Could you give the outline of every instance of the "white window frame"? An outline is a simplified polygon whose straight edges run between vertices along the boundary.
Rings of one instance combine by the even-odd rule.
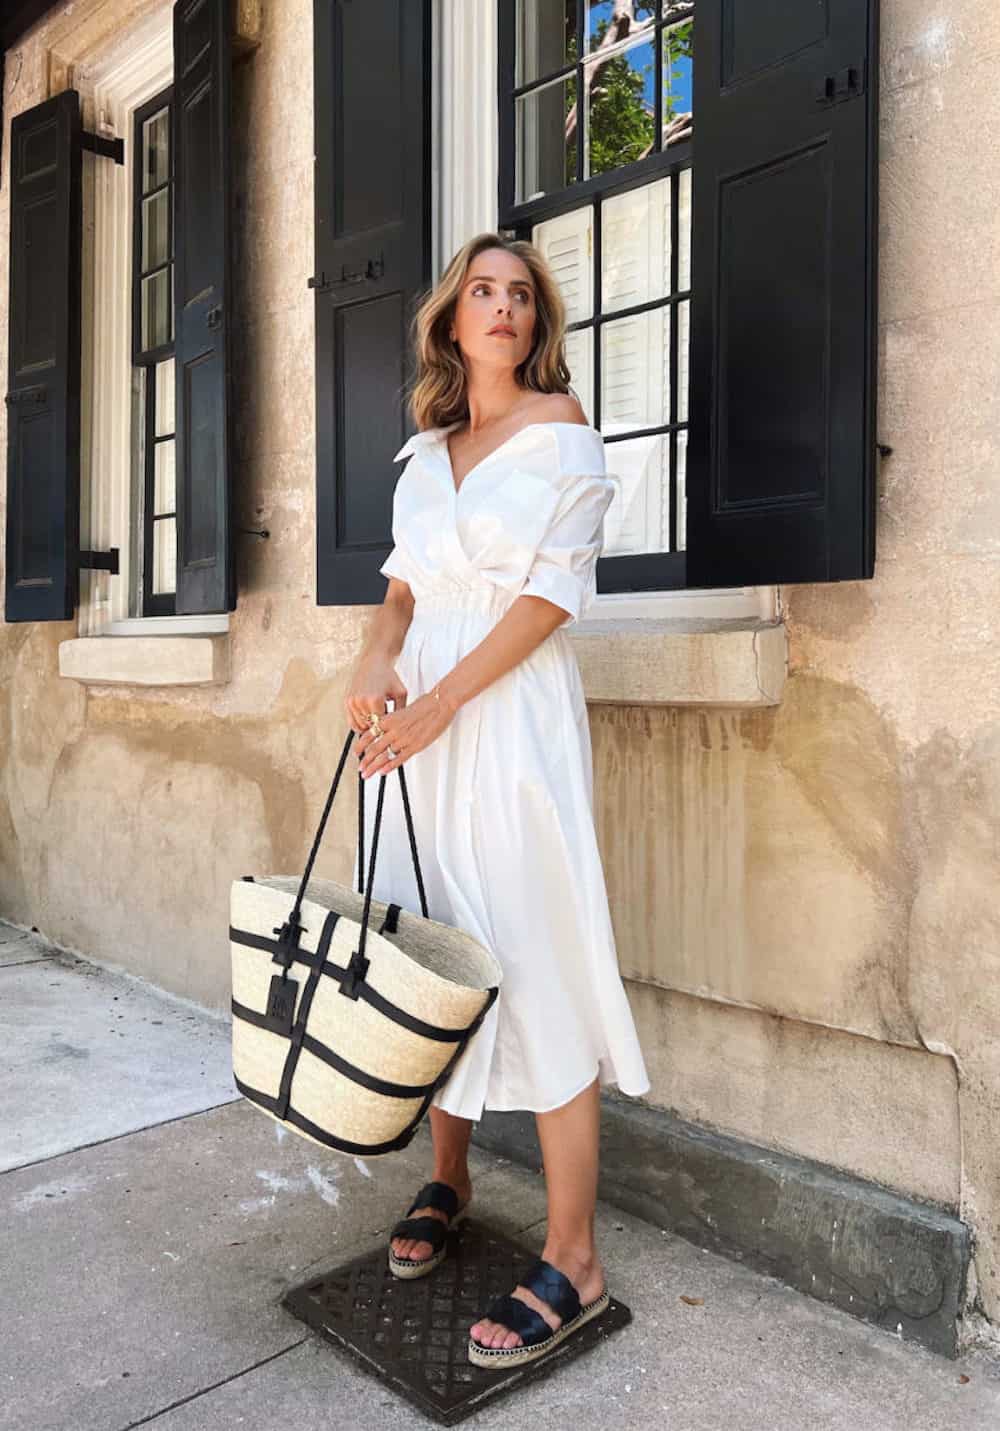
[[[439,277],[448,258],[474,233],[498,228],[497,174],[499,169],[497,72],[498,0],[433,0],[432,133],[436,136],[432,159],[432,239],[433,273]],[[771,623],[781,618],[778,587],[769,586],[597,594],[585,624],[607,620],[703,618],[721,622],[752,619]]]
[[[76,56],[74,82],[81,94],[85,126],[100,134],[124,139],[125,164],[85,152],[83,179],[83,284],[81,401],[81,546],[94,551],[119,548],[119,574],[85,568],[81,572],[78,636],[132,636],[219,633],[229,630],[229,615],[140,617],[134,614],[140,601],[141,501],[138,484],[141,432],[137,408],[141,375],[132,364],[133,119],[136,110],[173,80],[173,4],[166,3],[91,55]]]

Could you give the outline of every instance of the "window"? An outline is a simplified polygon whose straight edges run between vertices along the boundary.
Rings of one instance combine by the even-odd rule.
[[[602,595],[871,577],[874,565],[877,162],[877,0],[774,0],[765,8],[728,0],[498,0],[499,228],[539,246],[559,279],[568,314],[567,358],[582,405],[605,438],[609,471],[621,483],[607,515],[597,588]]]
[[[513,54],[515,85],[505,99],[511,142],[505,154],[514,172],[501,172],[501,195],[513,191],[517,218],[511,226],[543,252],[558,277],[567,309],[567,360],[584,409],[605,438],[609,466],[621,483],[606,518],[602,577],[617,559],[628,558],[632,575],[651,553],[660,554],[657,585],[683,586],[691,276],[691,161],[694,4],[582,3],[572,0],[516,0]]]
[[[173,287],[173,173],[171,143],[172,90],[168,89],[136,110],[132,126],[133,171],[132,286],[133,362],[138,372],[136,428],[134,446],[141,480],[134,485],[141,498],[133,518],[139,530],[142,564],[140,588],[141,616],[174,615],[176,571]]]
[[[89,45],[87,27],[69,32],[81,47],[61,57],[79,67],[83,90],[68,88],[11,119],[11,255],[5,618],[9,621],[67,620],[79,606],[79,636],[125,634],[135,623],[160,622],[158,632],[224,623],[236,600],[230,448],[230,102],[233,8],[224,0],[175,0],[138,18],[127,33]]]

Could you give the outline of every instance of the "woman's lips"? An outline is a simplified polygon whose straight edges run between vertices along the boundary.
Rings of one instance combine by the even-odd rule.
[[[487,336],[497,336],[512,337],[517,336],[512,332],[503,328],[499,329],[489,330]]]

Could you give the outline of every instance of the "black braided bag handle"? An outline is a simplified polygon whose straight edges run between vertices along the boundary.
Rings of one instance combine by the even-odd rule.
[[[335,794],[355,736],[352,728],[346,739],[292,909],[285,924],[275,929],[279,942],[288,945],[286,968],[293,960],[302,927],[299,917],[309,878],[323,837]],[[368,876],[358,949],[353,954],[339,990],[349,997],[358,998],[358,985],[365,977],[369,962],[364,956],[369,920],[378,844],[387,775],[381,775]],[[408,835],[423,917],[429,917],[403,767],[399,765],[398,771]],[[359,812],[358,849],[358,881],[360,894],[364,855],[364,778],[359,770],[358,806]]]

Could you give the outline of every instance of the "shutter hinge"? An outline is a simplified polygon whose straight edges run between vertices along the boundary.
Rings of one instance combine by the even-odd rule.
[[[105,570],[114,575],[119,575],[119,549],[113,546],[108,552],[80,551],[78,564],[81,569]]]
[[[378,258],[368,260],[365,270],[347,273],[343,264],[341,266],[341,274],[339,278],[328,278],[324,271],[307,279],[307,287],[315,289],[319,292],[328,291],[335,287],[379,279],[383,276],[385,268],[384,253],[380,253]]]
[[[11,391],[5,395],[5,402],[9,407],[21,403],[38,403],[43,404],[47,401],[48,393],[47,388],[43,383]]]
[[[82,148],[90,151],[101,157],[108,157],[112,159],[118,164],[124,165],[124,142],[122,138],[111,138],[85,130],[81,132]]]
[[[816,85],[815,99],[818,104],[833,104],[848,99],[858,97],[865,92],[866,68],[864,61],[857,64],[843,68],[835,74],[822,77]]]

